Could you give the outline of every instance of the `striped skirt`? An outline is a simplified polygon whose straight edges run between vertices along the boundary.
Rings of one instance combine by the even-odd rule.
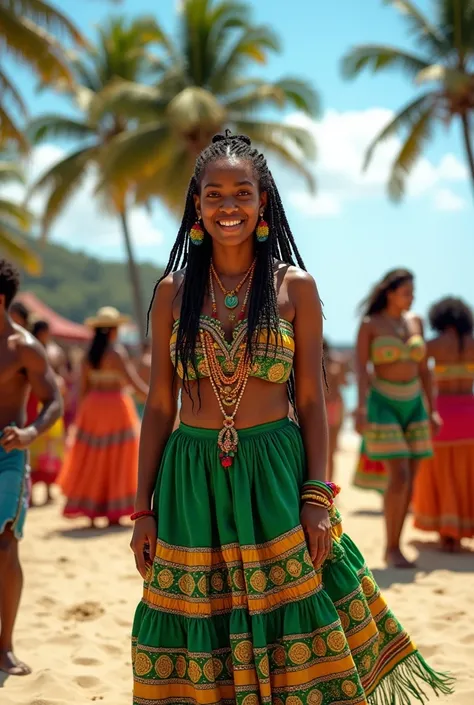
[[[239,449],[230,472],[219,464],[216,432],[182,425],[172,434],[163,454],[155,491],[158,537],[155,559],[145,582],[142,600],[137,608],[132,631],[132,656],[134,675],[134,705],[369,705],[406,705],[412,697],[421,699],[423,685],[431,686],[435,693],[450,691],[449,679],[433,671],[425,662],[408,635],[385,602],[358,549],[342,529],[340,516],[335,508],[331,512],[333,548],[322,570],[314,570],[300,522],[300,489],[305,473],[305,457],[299,428],[287,419],[239,431]]]

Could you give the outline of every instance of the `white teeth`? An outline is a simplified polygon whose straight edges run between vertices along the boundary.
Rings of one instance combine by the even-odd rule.
[[[242,224],[242,220],[236,220],[234,221],[218,221],[220,226],[227,227],[231,227]]]

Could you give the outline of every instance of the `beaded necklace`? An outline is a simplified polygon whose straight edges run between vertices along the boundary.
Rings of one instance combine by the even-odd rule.
[[[236,317],[232,310],[238,306],[239,301],[238,298],[238,294],[241,288],[253,272],[255,268],[256,260],[255,258],[253,262],[241,280],[234,289],[228,290],[225,288],[221,280],[214,267],[212,260],[211,261],[211,272],[224,296],[224,304],[226,307],[232,311],[228,314],[229,321],[234,321]]]
[[[201,328],[199,332],[202,346],[205,363],[209,372],[209,379],[223,417],[223,426],[219,433],[217,442],[221,465],[226,468],[231,467],[238,448],[238,434],[235,428],[235,418],[248,381],[250,369],[250,359],[246,350],[246,335],[241,348],[241,353],[237,364],[232,360],[227,360],[226,366],[221,366],[217,357],[217,352],[212,336]],[[248,285],[239,315],[239,320],[243,320],[252,284],[255,266],[255,260],[248,273]],[[212,317],[217,320],[217,307],[213,282],[212,268],[209,273],[209,287],[212,305]],[[234,407],[233,411],[229,414],[227,407]]]

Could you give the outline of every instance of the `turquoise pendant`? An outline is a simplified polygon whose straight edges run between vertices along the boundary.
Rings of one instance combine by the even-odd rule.
[[[239,302],[238,297],[239,296],[235,295],[227,294],[224,299],[224,303],[227,308],[229,309],[233,309],[237,307]]]

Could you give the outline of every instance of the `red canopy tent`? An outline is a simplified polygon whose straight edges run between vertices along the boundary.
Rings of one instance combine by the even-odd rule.
[[[22,302],[31,313],[38,319],[44,320],[49,323],[52,336],[63,341],[80,343],[89,341],[91,338],[91,333],[90,329],[83,325],[71,321],[61,316],[39,299],[31,292],[27,291],[19,293],[16,299]]]

